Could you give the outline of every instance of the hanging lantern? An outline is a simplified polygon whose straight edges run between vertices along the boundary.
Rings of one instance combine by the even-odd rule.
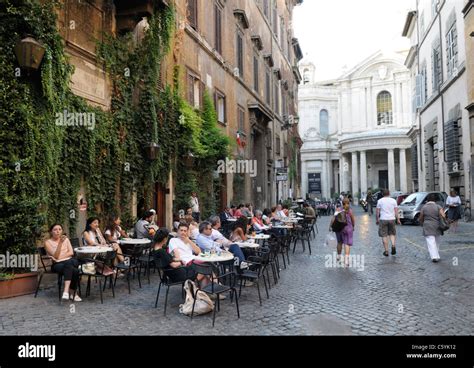
[[[27,70],[25,71],[32,72],[38,70],[43,58],[45,51],[45,47],[37,41],[31,36],[27,35],[26,37],[18,42],[15,47],[15,53],[19,64],[21,68]]]
[[[147,158],[152,161],[159,159],[158,158],[159,150],[160,146],[156,143],[150,143],[145,147]]]

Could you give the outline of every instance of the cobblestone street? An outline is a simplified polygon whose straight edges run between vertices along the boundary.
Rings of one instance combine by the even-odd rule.
[[[329,217],[318,220],[319,234],[312,244],[313,256],[302,252],[301,244],[297,246],[296,254],[291,256],[291,266],[281,272],[281,281],[270,289],[270,300],[264,298],[263,307],[259,307],[256,287],[245,287],[240,298],[241,318],[237,319],[235,308],[228,299],[221,303],[221,311],[217,313],[215,329],[211,327],[212,315],[190,318],[179,314],[178,306],[181,302],[179,288],[171,288],[167,317],[163,315],[164,292],[160,298],[158,309],[153,308],[158,284],[158,275],[152,275],[151,286],[145,281],[141,290],[136,280],[132,282],[132,295],[128,294],[125,280],[118,280],[115,300],[108,289],[104,295],[104,305],[100,304],[98,286],[93,285],[90,297],[72,307],[68,304],[59,305],[53,278],[47,290],[41,290],[37,299],[29,296],[0,301],[0,335],[80,335],[84,334],[129,335],[222,334],[245,335],[472,335],[474,330],[474,291],[473,276],[474,246],[474,224],[460,224],[458,234],[448,234],[443,237],[441,249],[442,260],[438,265],[431,262],[419,227],[409,226],[398,227],[398,255],[385,258],[382,254],[382,247],[373,218],[357,210],[354,255],[361,255],[359,267],[346,269],[327,267],[327,258],[335,251],[324,246],[324,239],[327,233]]]

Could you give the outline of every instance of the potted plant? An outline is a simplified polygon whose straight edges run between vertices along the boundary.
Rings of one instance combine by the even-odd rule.
[[[31,294],[35,292],[37,285],[38,276],[38,272],[25,269],[20,269],[15,273],[0,273],[0,299],[10,298],[23,295]]]

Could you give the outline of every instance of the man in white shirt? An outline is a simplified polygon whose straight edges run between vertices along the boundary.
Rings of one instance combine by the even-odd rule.
[[[198,200],[196,192],[193,192],[190,198],[189,204],[192,210],[192,215],[195,221],[199,223],[200,221],[200,215],[199,200]]]
[[[180,224],[178,230],[178,238],[174,238],[170,240],[169,247],[169,253],[173,255],[175,259],[177,259],[181,262],[183,266],[187,266],[191,265],[194,259],[194,255],[198,255],[201,253],[201,249],[193,242],[189,239],[188,232],[189,228],[187,224]]]
[[[392,246],[392,250],[391,254],[396,256],[396,223],[401,224],[398,213],[398,205],[395,199],[390,198],[390,191],[388,190],[383,191],[384,197],[380,199],[377,203],[376,218],[376,222],[379,227],[379,236],[383,239],[383,243],[385,250],[383,254],[387,257],[389,256],[388,250],[389,240],[391,241]]]

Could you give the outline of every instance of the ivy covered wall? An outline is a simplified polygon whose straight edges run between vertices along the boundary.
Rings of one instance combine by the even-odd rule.
[[[70,234],[74,234],[77,217],[77,195],[83,182],[89,204],[88,214],[104,218],[112,212],[121,214],[126,223],[131,226],[131,198],[134,191],[146,206],[151,206],[155,182],[166,183],[170,170],[175,173],[176,209],[184,208],[191,191],[196,190],[200,195],[203,207],[210,213],[216,206],[212,179],[217,160],[228,153],[229,139],[219,130],[211,99],[206,95],[203,111],[196,111],[183,100],[179,82],[180,67],[175,66],[174,85],[157,88],[161,62],[168,52],[173,38],[174,8],[162,8],[149,21],[150,26],[142,43],[136,46],[130,34],[118,37],[108,36],[96,49],[113,83],[111,110],[106,112],[90,106],[81,98],[71,93],[70,82],[73,69],[66,56],[64,43],[57,28],[55,8],[60,5],[57,1],[40,2],[36,0],[5,0],[0,5],[3,27],[0,31],[0,252],[30,253],[51,223],[58,222],[68,226]],[[39,73],[32,75],[18,74],[18,66],[13,47],[25,34],[30,34],[44,45],[46,51]],[[56,124],[56,114],[63,112],[95,114],[95,129]],[[158,160],[146,159],[145,145],[152,142],[160,144]],[[184,159],[190,154],[195,157],[192,167],[188,168]]]

